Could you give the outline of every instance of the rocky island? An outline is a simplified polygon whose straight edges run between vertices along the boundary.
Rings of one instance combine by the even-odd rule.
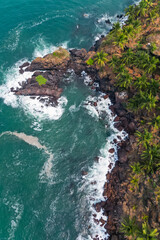
[[[66,49],[60,48],[54,52],[41,58],[37,58],[30,63],[24,63],[20,68],[20,73],[27,71],[33,72],[32,77],[22,84],[21,88],[17,89],[10,89],[17,95],[25,95],[33,97],[38,96],[48,96],[51,104],[57,104],[57,99],[60,97],[63,90],[60,85],[61,81],[69,69],[73,69],[78,76],[84,71],[91,77],[92,81],[90,84],[91,87],[105,93],[105,98],[110,98],[112,102],[111,110],[115,116],[115,121],[114,126],[120,131],[125,130],[128,134],[127,140],[117,143],[119,148],[118,153],[118,160],[111,173],[106,175],[106,182],[104,185],[104,191],[105,201],[97,203],[95,207],[97,211],[103,210],[108,219],[103,225],[105,225],[106,231],[110,235],[109,239],[113,240],[136,239],[160,239],[160,128],[160,4],[158,0],[143,0],[137,5],[133,5],[126,9],[127,20],[122,27],[119,22],[114,24],[112,29],[108,35],[100,39],[88,52],[84,49],[72,49],[68,51]],[[37,77],[40,76],[47,80],[44,84],[39,84]],[[95,83],[99,83],[98,87],[95,87]],[[95,240],[99,239],[98,235]]]

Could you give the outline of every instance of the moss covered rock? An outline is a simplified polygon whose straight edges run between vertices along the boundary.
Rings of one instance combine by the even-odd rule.
[[[60,47],[60,48],[53,53],[49,54],[44,57],[43,58],[39,57],[32,61],[31,65],[30,66],[27,70],[31,71],[40,70],[51,70],[55,69],[60,70],[58,69],[62,70],[66,68],[67,66],[67,64],[70,59],[70,54],[67,50]]]

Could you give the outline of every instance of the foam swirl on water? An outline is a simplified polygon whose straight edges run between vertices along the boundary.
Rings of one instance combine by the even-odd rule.
[[[52,175],[51,171],[52,167],[53,154],[49,152],[46,146],[45,145],[41,145],[38,138],[30,135],[26,135],[25,133],[20,133],[16,132],[6,131],[7,132],[3,132],[0,136],[1,138],[4,135],[11,135],[15,136],[20,139],[29,144],[39,149],[43,149],[48,156],[49,154],[49,157],[47,161],[44,165],[44,167],[43,174],[45,171],[46,176],[50,178]]]

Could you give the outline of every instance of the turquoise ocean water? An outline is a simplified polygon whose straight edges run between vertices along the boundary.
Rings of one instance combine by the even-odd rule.
[[[110,18],[113,23],[116,19],[116,14],[121,14],[126,6],[133,4],[133,0],[99,0],[95,1],[87,0],[4,0],[0,0],[0,21],[1,25],[0,38],[0,134],[7,131],[23,133],[37,137],[41,145],[45,145],[47,152],[32,145],[13,135],[4,135],[0,137],[0,240],[61,240],[92,239],[95,228],[95,234],[102,230],[95,227],[91,217],[93,213],[92,205],[94,201],[101,200],[102,189],[105,179],[105,175],[103,171],[109,162],[106,150],[111,144],[109,140],[115,136],[110,120],[112,119],[108,109],[109,101],[102,101],[97,93],[90,90],[84,83],[87,79],[86,75],[78,79],[73,73],[63,83],[64,92],[57,108],[43,106],[38,100],[32,100],[28,97],[14,97],[10,91],[11,86],[18,86],[18,83],[29,77],[29,73],[21,76],[18,71],[18,66],[26,60],[30,61],[36,57],[45,55],[61,45],[67,48],[84,48],[89,49],[96,39],[102,34],[106,34],[110,27],[105,23],[105,19]],[[96,156],[101,156],[103,162],[98,165],[94,160]],[[88,103],[98,100],[98,105],[96,109]],[[88,177],[82,178],[81,171],[89,171]],[[95,179],[97,183],[95,188],[90,186],[91,181],[93,187]]]

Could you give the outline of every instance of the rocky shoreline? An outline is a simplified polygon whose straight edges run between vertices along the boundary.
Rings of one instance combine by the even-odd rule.
[[[114,117],[114,127],[120,131],[124,130],[128,134],[128,138],[124,141],[119,141],[115,140],[114,144],[118,146],[118,160],[115,165],[111,172],[106,175],[106,180],[104,187],[103,195],[106,200],[98,203],[94,206],[97,212],[103,211],[104,215],[108,217],[107,222],[101,219],[98,222],[95,215],[95,222],[104,227],[109,235],[109,240],[123,240],[127,238],[120,232],[120,227],[124,217],[129,216],[132,218],[137,217],[138,224],[142,227],[142,222],[146,221],[146,216],[150,218],[149,222],[151,229],[158,228],[160,221],[160,215],[156,209],[158,206],[157,200],[155,201],[153,193],[155,187],[148,186],[149,177],[145,175],[138,177],[145,180],[138,180],[138,191],[134,190],[131,185],[131,179],[136,181],[136,176],[134,176],[130,164],[140,160],[139,147],[138,149],[137,140],[134,135],[135,131],[141,129],[140,121],[145,119],[146,115],[142,113],[138,117],[138,114],[134,114],[126,109],[128,100],[133,99],[136,95],[137,89],[134,84],[137,79],[141,80],[146,73],[145,65],[139,68],[138,64],[131,64],[134,58],[138,59],[139,53],[144,62],[146,57],[150,61],[144,64],[159,61],[160,55],[159,27],[160,19],[158,16],[154,23],[152,20],[148,25],[148,16],[138,17],[142,21],[134,20],[137,25],[137,33],[132,38],[127,31],[131,31],[131,24],[124,26],[124,32],[119,25],[115,25],[118,29],[121,35],[125,36],[126,32],[129,36],[127,41],[122,44],[122,42],[114,42],[114,39],[117,39],[114,34],[114,28],[111,34],[112,40],[104,36],[93,45],[88,52],[84,49],[72,49],[68,51],[64,49],[60,48],[53,53],[47,55],[42,58],[37,58],[30,63],[24,63],[20,68],[20,74],[28,71],[33,72],[32,77],[25,82],[22,82],[20,89],[10,89],[17,95],[25,95],[33,97],[39,96],[39,101],[43,101],[45,104],[53,106],[57,105],[57,101],[63,90],[61,86],[62,81],[72,68],[76,75],[80,76],[84,71],[91,79],[89,86],[93,89],[105,93],[104,98],[110,98],[112,104],[110,108]],[[104,64],[103,72],[98,64],[90,64],[86,63],[91,59],[93,61],[95,54],[101,51],[107,55],[107,60],[114,65]],[[122,84],[119,89],[115,84],[118,80],[118,71],[121,71],[122,78],[124,70],[124,76],[133,81],[126,87]],[[149,81],[153,78],[158,82],[160,74],[156,62],[154,68],[147,72]],[[46,84],[40,85],[35,79],[40,75],[46,79]],[[158,177],[159,173],[155,173],[154,178],[154,184],[158,183]],[[108,152],[113,153],[114,149],[110,148]],[[99,236],[95,236],[94,240],[99,240]],[[157,7],[156,2],[151,8]],[[156,100],[158,103],[159,99],[157,94]],[[127,59],[128,63],[125,62],[123,58]],[[44,99],[46,95],[49,101]],[[125,78],[122,83],[127,82]],[[150,193],[152,190],[152,197]],[[156,50],[154,47],[156,44]]]
[[[120,217],[122,214],[122,209],[124,190],[121,186],[122,182],[125,182],[128,166],[128,157],[133,148],[135,140],[134,133],[136,130],[136,122],[133,114],[129,113],[123,106],[123,104],[128,97],[126,91],[124,94],[120,94],[114,86],[114,82],[112,78],[112,73],[104,78],[100,78],[98,74],[98,69],[92,66],[88,66],[85,61],[94,56],[103,39],[103,35],[102,38],[94,45],[88,53],[85,49],[76,50],[78,49],[73,49],[68,52],[67,50],[59,48],[57,51],[61,53],[65,51],[66,56],[62,58],[55,57],[54,61],[50,61],[51,57],[51,53],[41,58],[37,58],[30,63],[27,62],[20,66],[20,73],[22,74],[26,71],[34,72],[33,73],[32,77],[25,82],[23,82],[20,89],[10,89],[17,95],[22,95],[29,96],[32,98],[39,96],[39,101],[45,101],[43,98],[44,96],[49,98],[49,104],[57,105],[57,99],[60,97],[63,90],[60,86],[61,82],[68,70],[73,69],[76,75],[81,76],[82,71],[85,71],[93,81],[90,83],[90,87],[106,94],[103,98],[110,98],[112,104],[110,108],[115,117],[114,127],[120,131],[124,130],[128,133],[128,137],[126,141],[118,142],[118,160],[111,173],[106,174],[106,181],[104,184],[104,191],[103,195],[108,199],[104,202],[100,202],[94,207],[99,210],[101,207],[108,218],[107,223],[103,223],[110,237],[108,238],[113,240],[124,239],[118,231],[120,224]],[[41,86],[36,81],[36,76],[41,75],[47,79],[46,84]],[[95,87],[95,83],[98,83],[98,87]],[[108,150],[112,152],[112,149]],[[46,104],[48,104],[47,100]]]

